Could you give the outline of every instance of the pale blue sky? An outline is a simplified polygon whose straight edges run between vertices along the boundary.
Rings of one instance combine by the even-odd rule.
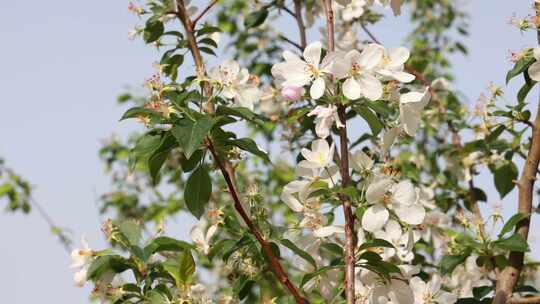
[[[115,104],[115,98],[128,85],[137,86],[152,73],[151,63],[157,59],[156,52],[139,41],[129,41],[126,36],[128,31],[138,20],[127,12],[127,1],[98,0],[94,1],[35,1],[0,1],[0,36],[2,43],[0,54],[0,79],[2,114],[0,121],[0,155],[13,167],[36,186],[35,196],[59,224],[71,228],[76,236],[86,235],[92,245],[98,248],[105,246],[98,228],[100,224],[94,202],[97,196],[108,189],[108,183],[97,155],[101,140],[113,132],[122,135],[128,134],[136,125],[130,122],[119,123],[118,119],[124,110]],[[35,213],[28,216],[7,214],[0,214],[0,283],[4,303],[16,304],[37,303],[87,303],[88,288],[80,289],[73,287],[69,258],[51,234],[43,221]],[[470,57],[455,59],[457,87],[474,101],[491,80],[501,85],[509,65],[506,59],[509,50],[535,45],[534,35],[523,35],[506,24],[513,12],[522,15],[529,13],[527,1],[477,0],[467,5],[471,14]],[[406,17],[395,18],[390,17],[373,29],[386,46],[398,46],[410,27],[406,25]],[[517,193],[513,192],[505,202],[506,214],[511,214]],[[171,235],[185,237],[187,226],[178,225],[178,230],[169,231]],[[488,188],[491,202],[498,202],[498,197],[492,187]],[[509,100],[513,98],[516,88],[511,86],[507,91]],[[535,240],[535,248],[539,250],[538,237],[533,230],[531,237]],[[478,184],[490,184],[491,180],[484,177]],[[281,28],[295,28],[288,21]],[[529,99],[535,101],[536,89]],[[316,39],[314,30],[308,38]]]

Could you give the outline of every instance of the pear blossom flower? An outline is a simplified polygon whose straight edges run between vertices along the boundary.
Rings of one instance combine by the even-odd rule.
[[[266,86],[262,91],[260,100],[259,104],[259,108],[261,112],[272,118],[277,116],[283,111],[283,107],[285,103],[280,93],[274,88],[270,86]]]
[[[315,129],[317,136],[321,138],[325,138],[330,135],[330,131],[335,120],[337,128],[340,128],[344,126],[342,122],[341,122],[337,113],[337,107],[334,105],[329,105],[326,107],[318,105],[318,106],[306,115],[311,116],[316,116],[315,121],[315,125],[316,123]]]
[[[372,169],[374,164],[374,160],[372,159],[365,153],[361,150],[358,150],[357,152],[351,153],[349,158],[351,166],[357,171],[360,172],[364,172]]]
[[[409,284],[414,294],[414,304],[429,304],[433,303],[446,304],[451,304],[456,302],[458,298],[454,294],[441,290],[442,281],[440,275],[434,274],[430,280],[427,283],[418,277],[414,277],[410,279]]]
[[[409,73],[403,71],[405,62],[409,59],[410,53],[408,49],[404,47],[400,47],[396,48],[390,49],[384,53],[383,58],[380,63],[376,70],[378,74],[389,80],[396,80],[403,83],[408,83],[414,80],[415,76]]]
[[[261,92],[257,86],[259,84],[250,75],[246,68],[240,68],[238,63],[232,60],[227,60],[218,66],[211,69],[208,74],[209,74],[210,79],[217,83],[219,87],[221,96],[226,99],[233,99],[236,105],[248,108],[253,111],[254,105],[260,100]]]
[[[318,169],[327,167],[332,160],[335,148],[333,142],[330,146],[327,141],[323,139],[318,139],[313,141],[311,146],[311,150],[304,148],[300,151],[305,160],[302,161],[297,165],[306,168]]]
[[[414,304],[414,295],[411,288],[404,282],[400,280],[396,279],[391,279],[389,283],[380,282],[379,280],[373,280],[371,291],[369,298],[369,303],[408,304]]]
[[[528,74],[532,80],[536,81],[540,81],[540,47],[537,47],[533,49],[533,55],[536,61],[529,66],[528,70]]]
[[[409,136],[414,136],[418,128],[421,121],[421,112],[425,107],[429,103],[431,96],[427,88],[422,92],[409,92],[401,95],[400,98],[399,111],[400,109],[400,118],[403,129]]]
[[[371,205],[365,212],[362,218],[362,226],[366,231],[373,232],[379,230],[385,225],[388,220],[390,215],[387,206],[392,209],[401,220],[408,224],[413,225],[421,224],[425,216],[425,210],[423,206],[418,203],[418,197],[415,189],[412,183],[407,180],[396,183],[392,179],[385,177],[377,177],[368,187],[366,191],[366,200]]]
[[[412,230],[408,229],[410,230],[404,232],[398,222],[394,220],[389,220],[386,224],[383,230],[378,230],[373,234],[378,238],[383,239],[394,245],[395,248],[384,248],[382,255],[384,259],[388,259],[396,255],[401,261],[405,262],[409,262],[413,260],[414,254],[412,250],[415,242],[417,242],[420,236]]]
[[[289,51],[284,51],[283,56],[285,62],[275,64],[272,68],[272,73],[276,78],[284,80],[282,86],[297,86],[302,87],[311,83],[310,90],[310,96],[314,99],[318,99],[323,96],[326,86],[323,75],[330,73],[330,69],[333,63],[334,56],[330,53],[321,61],[322,45],[319,40],[308,45],[304,50],[303,54],[304,60],[297,55]]]
[[[382,139],[382,143],[381,147],[383,154],[388,153],[396,138],[399,134],[400,130],[400,128],[396,127],[394,127],[387,130],[383,133]]]
[[[206,224],[205,222],[201,222],[200,224],[193,227],[190,232],[190,236],[193,241],[196,245],[199,250],[205,254],[208,254],[210,249],[210,241],[217,231],[218,225],[216,224],[210,226],[205,232],[203,228]]]
[[[401,0],[367,0],[369,5],[372,5],[374,2],[384,7],[386,7],[390,6],[395,16],[399,16],[401,13],[401,7],[402,3]]]
[[[383,93],[383,88],[381,82],[374,76],[377,71],[377,67],[381,65],[384,53],[384,48],[380,45],[371,42],[361,53],[356,50],[352,50],[345,54],[344,59],[345,63],[333,65],[333,73],[340,78],[346,78],[343,84],[343,93],[349,100],[355,100],[363,96],[371,100],[377,100],[381,98]],[[348,68],[343,76],[342,65]]]
[[[81,240],[82,248],[74,249],[71,253],[72,265],[71,263],[70,268],[76,268],[80,269],[74,274],[74,279],[76,287],[83,287],[87,279],[87,272],[89,267],[92,262],[95,255],[95,251],[90,248],[86,240],[84,238]]]
[[[351,21],[354,19],[361,17],[364,13],[364,8],[366,5],[366,1],[362,0],[352,0],[351,2],[344,7],[341,11],[341,15],[343,20],[347,22]]]
[[[309,280],[303,287],[306,292],[310,292],[316,288],[322,296],[327,300],[331,299],[340,283],[340,269],[331,269]],[[313,257],[318,267],[324,266],[323,259],[319,251],[322,243],[321,239],[308,235],[299,236],[295,243],[299,248],[303,250]],[[316,270],[314,266],[303,259],[295,256],[294,264],[298,266],[299,269],[306,273],[310,273]]]
[[[486,272],[476,265],[477,255],[473,254],[467,258],[464,264],[459,265],[455,268],[446,284],[459,298],[473,297],[473,288],[484,286],[491,286],[492,282],[488,278]]]

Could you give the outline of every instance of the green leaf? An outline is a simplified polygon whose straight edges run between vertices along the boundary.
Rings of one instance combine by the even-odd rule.
[[[500,238],[513,229],[515,225],[516,225],[521,221],[528,218],[529,216],[525,214],[521,213],[516,213],[518,214],[513,215],[505,224],[498,235],[499,239]]]
[[[465,261],[470,254],[469,250],[464,253],[459,255],[445,255],[442,259],[440,264],[441,272],[442,275],[450,274],[457,266]]]
[[[474,287],[473,290],[473,294],[476,299],[480,300],[488,294],[490,293],[493,288],[494,287],[488,286],[482,286],[480,287]]]
[[[385,240],[381,239],[373,239],[373,240],[363,243],[359,248],[360,251],[366,249],[376,247],[382,247],[391,248],[395,248],[391,243]]]
[[[356,106],[358,107],[354,107],[354,110],[366,121],[370,128],[373,135],[373,136],[377,136],[383,128],[383,124],[382,124],[377,116],[372,110],[365,106]]]
[[[146,296],[148,299],[148,304],[169,304],[170,302],[166,295],[157,291],[158,290],[150,290],[146,295]]]
[[[159,146],[151,155],[148,160],[148,169],[151,177],[152,183],[154,186],[158,184],[159,180],[159,174],[162,167],[164,163],[168,157],[172,149],[176,147],[177,143],[174,137],[168,133],[162,138]]]
[[[535,61],[534,57],[526,57],[517,61],[514,67],[507,73],[506,78],[506,85],[513,78],[523,72]]]
[[[317,268],[317,266],[316,262],[310,254],[296,246],[294,243],[287,239],[283,239],[279,242],[283,245],[288,248],[296,254],[308,262],[314,267]]]
[[[528,252],[529,250],[529,246],[527,242],[521,235],[517,234],[513,234],[513,235],[507,238],[498,240],[494,242],[493,241],[493,246],[500,249],[505,250],[517,252]]]
[[[248,108],[244,107],[231,107],[223,106],[219,105],[216,111],[216,114],[221,115],[228,115],[238,117],[255,123],[260,125],[264,124],[264,117],[260,116],[253,112]]]
[[[210,38],[204,38],[198,41],[199,44],[205,44],[211,46],[215,48],[219,47],[218,46],[214,39]]]
[[[184,193],[184,198],[188,209],[195,217],[199,219],[203,214],[206,206],[209,201],[212,189],[210,177],[206,168],[204,165],[200,165],[190,176],[187,181]]]
[[[149,243],[144,249],[144,254],[146,258],[150,257],[153,254],[157,252],[168,251],[177,251],[175,252],[186,250],[194,249],[193,245],[190,244],[184,241],[178,240],[166,236],[162,236],[156,238]]]
[[[525,99],[532,88],[535,86],[536,83],[537,82],[530,79],[527,73],[524,73],[525,77],[525,82],[518,92],[517,97],[518,103],[524,103]]]
[[[141,238],[141,228],[139,224],[133,220],[118,220],[114,222],[114,224],[124,236],[132,246],[136,246],[139,245],[139,242]]]
[[[196,150],[193,154],[189,159],[183,157],[180,161],[181,166],[183,171],[187,173],[188,172],[190,172],[197,167],[197,166],[201,161],[204,153],[200,150]]]
[[[236,146],[241,149],[245,151],[247,151],[255,155],[260,157],[265,161],[269,163],[271,162],[270,159],[265,151],[261,150],[256,143],[252,139],[248,138],[240,138],[242,139],[227,140],[226,143]]]
[[[135,107],[128,109],[123,115],[120,120],[120,121],[131,118],[136,118],[140,116],[151,117],[161,117],[161,113],[154,111],[154,110],[142,107]]]
[[[180,277],[183,282],[188,282],[191,278],[195,271],[196,265],[195,267],[195,262],[191,253],[191,251],[184,251],[181,255],[179,261],[179,269]]]
[[[155,18],[150,18],[146,23],[145,30],[144,28],[143,38],[146,43],[151,43],[159,39],[164,32],[164,27],[163,23]]]
[[[344,266],[342,265],[339,265],[335,266],[325,266],[320,268],[314,272],[310,273],[307,274],[302,277],[301,286],[302,287],[308,282],[312,279],[330,270],[335,269],[341,268]]]
[[[196,36],[200,36],[208,34],[211,34],[217,32],[221,32],[221,29],[218,27],[208,26],[206,26],[196,32]]]
[[[203,140],[211,129],[213,125],[212,119],[207,116],[203,116],[194,122],[188,119],[182,119],[172,128],[172,132],[183,149],[186,158],[190,158],[195,151],[201,146]]]
[[[247,29],[259,26],[260,25],[265,21],[268,16],[269,13],[267,9],[261,9],[261,10],[253,12],[248,15],[244,21],[244,24],[246,28]]]
[[[493,173],[494,177],[494,183],[496,188],[499,193],[501,198],[505,197],[514,187],[515,185],[514,181],[518,178],[518,168],[514,163],[510,161],[499,167],[494,169]]]
[[[118,255],[106,255],[97,257],[92,263],[88,269],[87,274],[88,280],[98,280],[103,275],[109,271],[116,273],[120,273],[130,268],[128,261],[124,258]]]

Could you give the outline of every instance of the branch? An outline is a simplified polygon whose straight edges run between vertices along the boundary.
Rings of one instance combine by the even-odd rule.
[[[345,224],[345,235],[346,239],[345,250],[346,271],[345,276],[345,289],[347,304],[355,304],[355,256],[354,251],[356,247],[356,241],[354,233],[354,216],[352,210],[352,203],[350,198],[345,195],[339,195],[343,205]],[[351,183],[351,178],[349,174],[349,158],[348,143],[346,109],[346,105],[338,104],[338,115],[343,127],[339,128],[340,146],[341,156],[340,171],[342,178],[343,187],[348,187]],[[331,0],[324,0],[324,8],[326,17],[328,44],[328,48],[329,52],[334,51],[334,19]]]
[[[38,212],[48,225],[51,231],[56,234],[65,251],[69,254],[71,254],[71,242],[69,237],[63,232],[59,226],[57,226],[52,218],[46,211],[41,204],[36,201],[33,197],[29,197],[29,202]]]
[[[302,17],[302,0],[294,0],[295,13],[294,15],[295,19],[296,19],[300,37],[300,45],[302,50],[307,46],[306,33],[306,31],[304,23]]]
[[[226,182],[229,192],[234,200],[234,207],[248,227],[250,231],[255,237],[261,246],[264,253],[268,259],[269,267],[278,279],[289,291],[295,299],[296,303],[303,304],[309,303],[300,294],[298,290],[288,277],[278,259],[274,254],[270,245],[263,237],[244,209],[241,203],[237,190],[233,181],[234,170],[228,161],[221,161],[211,140],[207,137],[207,145]]]
[[[191,23],[191,31],[193,31],[198,21],[220,0],[212,0],[207,6],[197,17],[195,17]]]
[[[221,172],[226,182],[230,194],[234,202],[234,207],[248,227],[251,234],[253,234],[261,246],[264,253],[267,258],[270,269],[287,290],[292,294],[297,304],[308,304],[308,301],[303,298],[296,287],[289,279],[278,259],[274,254],[270,245],[263,237],[242,206],[236,187],[235,174],[232,164],[227,160],[220,160],[217,152],[210,138],[206,138],[206,144]],[[185,30],[188,43],[188,47],[194,60],[199,78],[204,79],[205,75],[205,69],[201,54],[195,39],[193,32],[193,24],[188,17],[186,8],[183,0],[178,0],[178,14]],[[211,98],[212,93],[212,89],[209,82],[202,82],[204,96]],[[209,100],[205,109],[205,112],[214,113],[213,105]]]
[[[512,304],[536,304],[540,303],[540,296],[530,296],[532,297],[514,298],[514,297],[509,300],[509,303]]]
[[[279,36],[280,40],[281,39],[295,47],[301,51],[303,51],[304,47],[303,47],[299,44],[293,41],[285,36],[281,34]]]
[[[532,204],[534,185],[540,160],[540,97],[539,99],[536,117],[533,124],[529,150],[525,164],[520,178],[517,183],[518,189],[518,211],[528,216],[516,225],[515,233],[527,240],[530,226],[530,217],[532,210]],[[493,304],[502,304],[511,302],[511,298],[514,287],[519,279],[523,267],[524,257],[524,252],[510,252],[509,259],[509,263],[497,278],[497,282]],[[536,16],[540,18],[540,3],[535,2]],[[540,45],[540,30],[537,33],[537,40]]]

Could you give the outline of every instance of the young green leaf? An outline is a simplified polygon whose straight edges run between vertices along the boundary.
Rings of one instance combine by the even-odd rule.
[[[205,166],[201,164],[190,176],[187,181],[184,193],[184,198],[188,209],[195,217],[199,219],[203,214],[206,206],[209,201],[212,189],[211,179]]]
[[[242,139],[227,140],[226,142],[229,144],[236,146],[241,149],[248,152],[260,157],[265,161],[269,163],[271,162],[269,157],[267,153],[258,147],[258,145],[252,139],[248,138],[240,138]]]
[[[501,230],[498,236],[500,238],[513,229],[516,224],[525,219],[529,217],[525,214],[521,213],[516,213],[518,214],[513,215],[505,224]]]
[[[529,250],[529,246],[527,242],[521,235],[517,234],[513,234],[513,235],[507,238],[498,240],[494,242],[493,241],[493,246],[500,249],[504,250],[520,252],[528,252]]]
[[[190,158],[193,154],[201,145],[204,139],[213,126],[213,120],[207,116],[203,116],[194,122],[188,119],[182,119],[172,128],[172,132],[183,149],[186,158]]]
[[[510,161],[501,166],[495,168],[493,172],[494,176],[494,180],[495,186],[500,195],[501,198],[505,197],[514,187],[515,185],[514,181],[518,178],[518,168],[514,163]]]
[[[308,262],[314,267],[317,268],[317,265],[315,261],[311,255],[298,247],[292,242],[287,239],[283,239],[279,242],[283,245],[288,248],[296,254]]]
[[[260,25],[265,21],[268,16],[268,12],[269,13],[267,9],[263,9],[256,11],[249,14],[244,21],[244,24],[246,28],[247,29],[259,26]]]
[[[458,255],[445,255],[442,259],[440,264],[441,272],[442,275],[450,274],[457,266],[465,261],[470,254],[470,251],[466,251],[465,253]]]

